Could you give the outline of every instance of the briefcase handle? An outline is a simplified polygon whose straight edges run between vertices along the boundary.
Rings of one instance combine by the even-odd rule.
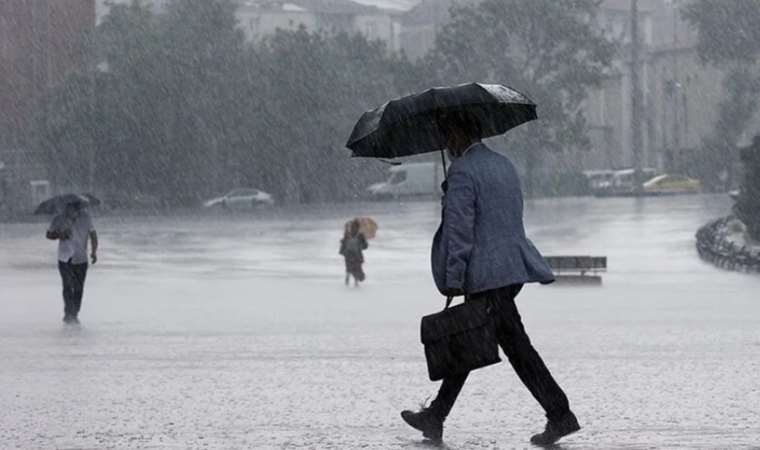
[[[446,299],[445,306],[443,310],[447,310],[452,302],[453,298],[452,296],[447,296]],[[492,310],[493,305],[489,299],[489,304],[486,310],[489,315]]]

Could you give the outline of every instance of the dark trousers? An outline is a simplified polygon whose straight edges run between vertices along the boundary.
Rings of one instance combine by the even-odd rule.
[[[498,342],[518,376],[545,411],[549,421],[556,421],[569,411],[569,404],[566,395],[555,381],[539,355],[532,345],[525,331],[514,300],[523,285],[513,285],[477,294],[465,300],[468,301],[487,301],[492,302]],[[440,420],[445,420],[454,404],[467,378],[468,373],[458,376],[444,379],[435,400],[430,405],[431,410]]]
[[[76,317],[80,311],[82,299],[85,280],[88,267],[88,263],[78,264],[74,264],[70,262],[63,262],[59,261],[58,265],[60,274],[62,279],[63,289],[64,310],[65,316]]]

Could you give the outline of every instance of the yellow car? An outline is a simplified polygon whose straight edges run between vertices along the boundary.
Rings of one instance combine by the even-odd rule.
[[[701,181],[683,175],[671,174],[664,174],[655,177],[647,181],[642,185],[645,193],[657,195],[688,194],[693,194],[701,192]]]

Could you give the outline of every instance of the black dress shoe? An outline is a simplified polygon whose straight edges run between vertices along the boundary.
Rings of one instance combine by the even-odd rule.
[[[443,421],[438,418],[428,409],[423,409],[418,412],[414,412],[407,410],[402,411],[401,414],[402,419],[410,426],[422,432],[424,437],[429,439],[439,445],[442,441],[443,425]]]
[[[544,432],[532,436],[531,441],[532,444],[546,446],[554,444],[563,437],[573,433],[581,429],[573,412],[569,412],[557,421],[547,421]]]

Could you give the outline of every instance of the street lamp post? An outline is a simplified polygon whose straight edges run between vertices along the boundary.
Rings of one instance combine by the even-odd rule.
[[[631,72],[632,108],[631,123],[632,131],[631,141],[633,157],[634,175],[634,187],[635,193],[640,194],[642,190],[642,140],[641,111],[642,107],[640,82],[639,75],[639,48],[638,25],[638,5],[637,0],[631,0],[630,15],[631,13]]]
[[[90,97],[90,127],[91,131],[90,148],[88,154],[88,192],[93,194],[94,190],[95,168],[96,140],[94,130],[96,129],[95,122],[97,116],[96,105],[96,85],[97,81],[96,72],[96,68],[92,67],[90,70],[90,80],[91,84]]]

